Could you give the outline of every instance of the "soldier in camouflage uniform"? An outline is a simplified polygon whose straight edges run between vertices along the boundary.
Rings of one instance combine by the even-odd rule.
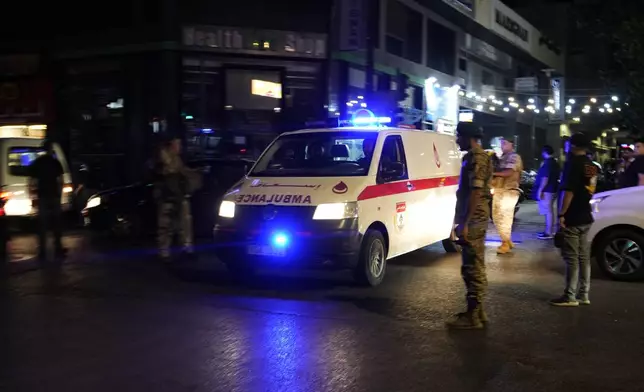
[[[170,248],[176,231],[185,252],[192,255],[194,251],[193,246],[192,219],[189,200],[189,191],[190,171],[183,163],[180,155],[181,151],[181,140],[174,138],[165,143],[159,153],[158,179],[155,191],[158,203],[157,217],[158,233],[157,239],[158,243],[159,257],[166,262],[170,260]]]
[[[462,329],[481,329],[487,321],[487,317],[483,309],[483,301],[487,286],[487,280],[485,262],[485,239],[490,213],[490,192],[489,183],[493,172],[491,160],[486,152],[482,148],[480,142],[482,135],[482,130],[471,123],[459,123],[457,130],[457,142],[462,151],[468,151],[464,157],[461,170],[459,188],[457,192],[456,233],[462,246],[462,275],[466,289],[467,311],[459,314],[452,320],[447,323],[449,328]]]

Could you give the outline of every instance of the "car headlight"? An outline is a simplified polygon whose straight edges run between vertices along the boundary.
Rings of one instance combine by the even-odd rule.
[[[219,215],[220,217],[229,218],[234,218],[235,214],[235,203],[231,201],[222,201],[219,208]]]
[[[339,203],[321,204],[317,206],[313,218],[315,220],[338,220],[345,219],[354,218],[358,216],[358,208],[356,202],[349,202],[345,203]]]
[[[95,197],[91,197],[88,201],[85,208],[86,209],[94,208],[100,205],[101,203],[101,198],[97,196]]]
[[[607,198],[607,196],[603,197],[599,197],[591,199],[590,203],[591,207],[593,213],[598,213],[599,211],[599,204]]]

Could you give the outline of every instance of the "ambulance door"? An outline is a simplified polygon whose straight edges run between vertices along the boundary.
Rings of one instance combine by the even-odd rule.
[[[381,218],[387,228],[389,236],[389,248],[388,257],[394,257],[409,251],[410,238],[407,222],[409,218],[407,209],[408,205],[408,194],[414,189],[409,179],[409,172],[401,134],[390,134],[385,137],[382,147],[376,180],[381,190],[378,205]]]

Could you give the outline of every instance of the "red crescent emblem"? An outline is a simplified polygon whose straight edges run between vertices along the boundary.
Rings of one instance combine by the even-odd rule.
[[[332,188],[332,191],[337,194],[343,194],[347,192],[348,191],[348,187],[345,183],[341,181]]]

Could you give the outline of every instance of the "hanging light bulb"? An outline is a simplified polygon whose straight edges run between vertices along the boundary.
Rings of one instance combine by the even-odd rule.
[[[619,97],[616,96],[612,96],[611,99],[616,102],[620,101],[619,100]]]
[[[535,101],[533,98],[529,98],[528,102],[532,104],[536,102]]]
[[[571,104],[575,104],[576,102],[576,100],[571,98],[570,100],[569,98],[569,103]]]
[[[590,98],[590,101],[593,103],[597,103],[597,99],[593,97],[594,98]]]

